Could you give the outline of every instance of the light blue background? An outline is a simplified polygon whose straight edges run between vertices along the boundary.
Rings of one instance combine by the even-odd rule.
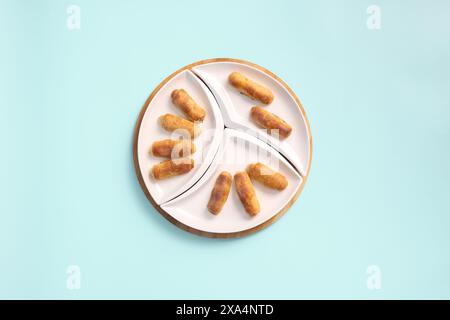
[[[0,6],[0,173],[0,298],[289,298],[450,298],[450,1],[193,1],[0,1]],[[143,194],[134,173],[132,158],[132,132],[140,109],[153,88],[170,73],[191,62],[212,57],[235,57],[255,62],[280,75],[298,94],[310,119],[314,142],[311,174],[301,197],[282,219],[262,232],[239,240],[214,240],[195,236],[176,228],[156,213]],[[69,31],[66,26],[66,8],[70,3],[81,6],[81,31]],[[366,267],[377,264],[382,270],[382,290],[369,290],[366,285]],[[371,31],[366,27],[367,7],[373,3],[381,6],[381,30]],[[67,265],[81,266],[81,290],[66,289]]]

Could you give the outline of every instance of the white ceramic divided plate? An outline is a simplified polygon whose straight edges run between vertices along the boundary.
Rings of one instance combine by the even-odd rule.
[[[139,132],[137,147],[137,152],[140,170],[145,186],[157,204],[161,204],[168,201],[187,190],[203,175],[210,164],[217,150],[224,126],[222,118],[217,104],[209,90],[206,87],[191,71],[185,70],[174,77],[164,85],[160,89],[151,100],[143,117]],[[162,115],[169,113],[184,117],[183,113],[172,103],[171,96],[172,90],[184,88],[194,100],[206,110],[206,116],[203,122],[200,126],[203,133],[193,140],[197,150],[192,156],[195,162],[195,167],[187,174],[174,178],[162,180],[156,180],[150,176],[151,167],[156,164],[167,159],[152,156],[149,152],[152,144],[155,141],[172,138],[175,139],[178,137],[163,129],[158,122],[158,118]]]
[[[304,176],[307,164],[310,151],[309,148],[309,142],[308,125],[295,99],[290,93],[278,80],[266,73],[252,66],[234,62],[213,62],[191,68],[209,87],[217,100],[222,112],[226,126],[232,128],[244,131],[254,136],[263,136],[265,140],[286,157],[297,169]],[[280,141],[269,136],[265,130],[261,129],[250,119],[249,114],[250,108],[257,105],[262,106],[260,102],[251,99],[241,94],[228,83],[228,75],[234,71],[237,71],[249,78],[269,88],[274,94],[274,99],[272,103],[263,107],[268,111],[277,115],[288,122],[294,129],[289,137]]]
[[[285,206],[296,192],[300,186],[302,178],[290,164],[273,148],[250,135],[231,129],[225,129],[224,136],[219,151],[207,173],[189,190],[178,198],[162,205],[162,209],[182,223],[193,227],[198,230],[217,233],[226,233],[239,232],[256,227],[271,218]],[[249,216],[245,211],[238,197],[233,183],[228,199],[220,213],[216,216],[211,214],[206,207],[217,176],[224,170],[233,175],[240,171],[245,171],[247,164],[261,162],[282,173],[288,180],[288,187],[281,191],[271,189],[257,182],[252,182],[262,210],[254,217]]]
[[[140,114],[134,136],[134,159],[137,175],[141,186],[149,199],[158,211],[171,222],[183,229],[199,235],[214,237],[236,237],[246,235],[263,228],[273,222],[289,208],[299,195],[308,175],[311,161],[311,137],[309,125],[302,106],[293,92],[284,82],[271,72],[252,63],[234,59],[223,58],[196,62],[179,70],[167,78],[154,90]],[[158,118],[165,113],[171,113],[185,117],[171,101],[171,92],[178,88],[184,88],[198,104],[206,110],[206,117],[202,124],[202,133],[194,140],[197,150],[193,155],[195,166],[189,173],[163,180],[156,180],[150,176],[152,166],[166,159],[154,157],[149,152],[152,142],[173,137],[159,125]],[[239,199],[233,182],[229,196],[221,212],[215,216],[207,211],[207,204],[217,177],[224,169],[233,175],[239,171],[244,171],[249,163],[261,162],[282,173],[288,179],[288,187],[281,191],[271,189],[253,180],[253,184],[261,209],[257,215],[253,217],[247,214]],[[228,83],[228,75],[235,70],[245,76],[269,88],[274,94],[274,102],[263,107],[287,121],[293,128],[291,135],[281,141],[269,136],[252,122],[249,115],[251,107],[262,104],[241,94]]]

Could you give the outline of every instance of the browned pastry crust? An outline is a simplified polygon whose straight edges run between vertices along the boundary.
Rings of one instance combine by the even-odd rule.
[[[194,143],[183,139],[177,140],[167,139],[163,139],[165,140],[156,141],[152,144],[151,153],[153,155],[159,157],[174,158],[178,158],[191,155],[197,150]]]
[[[181,159],[169,160],[163,161],[158,164],[153,166],[152,170],[152,174],[155,179],[160,180],[180,175],[187,173],[194,168],[194,160],[187,158],[179,158]]]
[[[273,170],[269,167],[263,164],[258,162],[259,163],[254,163],[247,166],[247,172],[251,179],[253,179],[261,183],[270,188],[278,190],[284,190],[288,185],[288,181],[285,176],[280,173]]]
[[[244,94],[250,98],[258,100],[265,104],[269,104],[274,100],[274,96],[271,90],[257,83],[252,80],[247,78],[238,72],[233,72],[228,76],[229,83],[237,89],[243,94]]]
[[[254,216],[258,214],[260,210],[260,205],[255,192],[254,188],[250,179],[246,172],[239,172],[234,175],[235,186],[238,196],[246,211],[249,215]]]
[[[177,130],[181,131],[184,130],[191,138],[195,138],[200,132],[199,128],[195,124],[194,122],[187,120],[176,115],[170,114],[165,114],[160,117],[159,120],[162,127],[166,130],[170,132]]]
[[[275,114],[271,113],[263,108],[258,106],[256,106],[251,109],[250,115],[253,120],[258,125],[263,128],[268,129],[269,134],[276,134],[276,131],[272,131],[277,129],[279,137],[286,138],[290,135],[292,131],[292,127],[286,122]]]
[[[230,173],[226,171],[222,171],[217,178],[214,186],[212,190],[211,195],[207,207],[210,212],[215,215],[219,214],[227,200],[231,188],[232,178]]]
[[[176,89],[171,93],[172,102],[183,111],[190,120],[195,121],[202,121],[205,117],[205,110],[197,104],[195,100],[183,89]]]

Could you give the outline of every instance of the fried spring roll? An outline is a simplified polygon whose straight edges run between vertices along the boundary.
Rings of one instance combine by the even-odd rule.
[[[215,215],[219,214],[227,200],[231,188],[232,178],[230,173],[226,171],[222,171],[217,178],[210,197],[207,207],[210,212]]]
[[[258,106],[256,106],[251,109],[250,116],[259,126],[270,130],[270,131],[274,130],[278,130],[278,133],[281,138],[285,138],[289,136],[292,131],[292,127],[286,122],[275,114],[271,113],[263,108]]]
[[[284,190],[288,186],[288,182],[285,176],[280,173],[273,170],[269,167],[263,164],[258,162],[259,163],[254,163],[247,166],[247,172],[250,177],[251,178],[261,183],[270,188],[280,190]]]
[[[194,168],[194,160],[187,158],[179,158],[181,159],[169,160],[163,161],[158,164],[153,166],[152,170],[152,174],[155,179],[160,180],[180,175],[187,173]]]
[[[187,141],[182,139],[178,140],[166,139],[165,140],[155,141],[152,145],[151,152],[153,156],[171,158],[178,158],[188,156],[194,153],[196,150],[195,144],[189,141]]]
[[[183,89],[177,89],[172,92],[171,96],[173,103],[183,111],[191,121],[202,121],[205,117],[205,110],[197,104],[193,98]]]
[[[176,130],[185,130],[185,132],[189,134],[191,138],[193,138],[197,136],[200,132],[200,130],[198,126],[196,126],[194,122],[187,120],[176,115],[170,114],[166,114],[160,117],[160,122],[163,128],[168,131],[172,132]]]
[[[273,101],[274,97],[273,93],[267,88],[247,78],[241,74],[237,72],[232,72],[229,76],[228,81],[229,79],[230,84],[236,88],[243,94],[244,94],[250,98],[258,100],[265,104],[269,104]]]
[[[235,185],[238,196],[246,211],[249,215],[254,216],[260,212],[260,206],[256,194],[251,181],[247,173],[245,172],[239,172],[234,175]]]

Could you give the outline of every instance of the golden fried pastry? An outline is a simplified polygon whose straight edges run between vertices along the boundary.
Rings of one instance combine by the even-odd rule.
[[[205,110],[197,104],[193,98],[183,89],[176,89],[171,93],[172,102],[184,112],[190,120],[195,121],[202,121],[205,117]]]
[[[181,159],[169,160],[163,161],[158,164],[153,166],[152,170],[152,174],[155,179],[160,180],[180,175],[187,173],[194,168],[194,160],[189,158],[179,158]]]
[[[226,171],[222,171],[217,178],[210,197],[207,207],[210,212],[215,215],[219,214],[227,200],[231,188],[232,178],[230,173]]]
[[[187,120],[176,115],[170,114],[165,114],[159,118],[161,124],[163,128],[170,132],[172,132],[176,130],[185,130],[185,132],[189,134],[191,138],[195,138],[200,132],[200,131],[199,127],[194,124],[194,122]]]
[[[263,164],[258,162],[259,163],[254,163],[247,166],[247,172],[250,177],[251,178],[261,183],[270,188],[280,190],[284,190],[288,186],[288,182],[285,176],[280,173],[273,170],[269,167]]]
[[[258,100],[265,104],[269,104],[273,101],[274,97],[273,93],[267,88],[247,78],[241,74],[237,72],[233,72],[229,75],[228,79],[231,85],[232,85],[242,93],[249,97],[249,98]]]
[[[159,157],[174,158],[178,158],[188,156],[194,153],[196,150],[195,144],[189,141],[182,139],[178,140],[166,139],[164,140],[157,141],[152,144],[151,153],[155,156]]]
[[[251,109],[250,116],[259,126],[270,130],[274,134],[273,130],[278,130],[279,137],[284,138],[288,137],[292,131],[292,127],[282,119],[276,115],[270,112],[259,106],[256,106]]]
[[[235,186],[238,196],[246,211],[249,215],[254,216],[259,213],[260,207],[254,188],[250,179],[246,172],[239,172],[234,175]]]

